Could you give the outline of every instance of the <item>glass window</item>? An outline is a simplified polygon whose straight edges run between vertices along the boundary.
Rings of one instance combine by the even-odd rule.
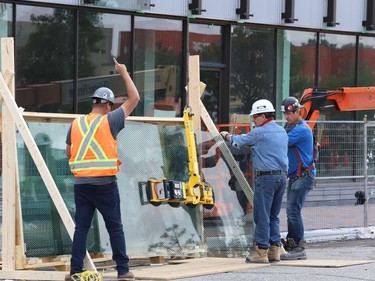
[[[278,30],[278,68],[277,87],[278,99],[276,104],[276,108],[280,108],[281,101],[288,96],[293,96],[299,99],[304,89],[315,86],[316,56],[316,33],[312,32],[306,32],[286,30]],[[280,111],[276,109],[276,112],[280,118],[282,117]]]
[[[221,63],[223,59],[222,56],[222,39],[221,41],[222,34],[222,30],[221,26],[214,25],[210,24],[194,24],[192,22],[189,26],[189,51],[190,55],[200,55],[200,62]]]
[[[355,86],[355,63],[356,41],[355,36],[322,33],[320,38],[319,53],[319,88],[323,90],[333,90],[339,87],[351,87]],[[340,120],[353,119],[353,112],[339,112],[332,109],[328,109],[326,110],[322,110],[320,119],[335,120]]]
[[[26,6],[18,5],[17,10],[16,39],[16,51],[17,57],[16,65],[17,69],[16,84],[16,100],[19,106],[23,107],[28,111],[51,112],[72,112],[72,104],[64,102],[64,97],[70,94],[68,89],[63,87],[64,81],[73,79],[74,67],[73,61],[74,23],[74,14],[71,10]]]
[[[11,26],[12,22],[12,5],[10,4],[0,3],[0,37],[8,37],[12,36],[12,30]]]
[[[374,87],[375,85],[375,38],[371,37],[359,37],[359,69],[358,86],[370,87]],[[358,112],[357,115],[358,120],[362,120],[365,114],[366,116],[367,114],[368,120],[374,120],[375,118],[373,110],[367,111]]]
[[[249,114],[251,110],[251,106],[257,99],[264,98],[274,101],[273,88],[275,60],[274,45],[274,30],[266,28],[255,28],[240,26],[234,26],[231,33],[231,75],[230,79],[231,87],[229,106],[229,112],[239,114]]]
[[[217,124],[219,121],[219,99],[221,71],[216,71],[200,69],[200,81],[206,84],[205,90],[201,98],[204,105],[209,115],[214,123]]]
[[[64,86],[65,81],[73,79],[74,67],[73,59],[74,55],[74,13],[70,10],[55,8],[50,8],[26,6],[17,5],[16,32],[16,67],[17,71],[16,80],[16,100],[19,106],[23,107],[28,111],[51,112],[72,112],[72,103],[64,101],[64,97],[72,94],[70,89]]]
[[[78,107],[78,113],[88,113],[91,109],[91,101],[90,97],[98,87],[108,87],[113,91],[117,100],[122,103],[125,94],[125,90],[122,78],[115,70],[113,60],[114,56],[119,63],[123,63],[128,67],[130,66],[132,37],[131,36],[131,20],[130,16],[101,13],[81,12],[79,16],[78,69],[78,93],[77,97]]]
[[[222,27],[220,26],[209,24],[193,24],[189,24],[189,55],[199,55],[200,65],[200,81],[206,84],[205,92],[202,96],[202,100],[212,120],[216,123],[223,119],[219,114],[220,110],[220,103],[222,92],[222,83],[223,81],[222,76],[225,65],[223,64],[222,31]]]
[[[134,63],[135,67],[134,80],[141,97],[141,101],[135,111],[135,115],[173,117],[182,115],[181,108],[181,75],[182,53],[182,21],[163,19],[140,17],[135,17],[135,54]]]
[[[358,86],[374,86],[375,76],[375,37],[359,37],[359,73]]]
[[[355,54],[356,40],[355,36],[351,36],[343,35],[322,33],[320,38],[319,77],[319,88],[334,89],[345,86],[347,87],[354,86],[355,76]]]

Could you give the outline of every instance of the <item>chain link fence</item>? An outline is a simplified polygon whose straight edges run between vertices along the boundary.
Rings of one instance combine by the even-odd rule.
[[[350,228],[375,226],[375,219],[367,213],[373,213],[375,209],[373,198],[375,190],[374,182],[375,172],[375,161],[374,157],[375,139],[374,123],[361,121],[317,121],[314,128],[314,133],[320,144],[320,155],[317,164],[316,186],[308,195],[303,213],[305,231],[314,231],[312,235],[328,235],[336,229],[343,228]],[[287,231],[285,210],[281,211],[282,231]]]

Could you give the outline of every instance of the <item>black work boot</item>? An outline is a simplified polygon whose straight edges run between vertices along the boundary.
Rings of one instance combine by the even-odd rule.
[[[287,239],[281,238],[281,240],[280,240],[282,244],[284,250],[286,251],[290,251],[292,247],[295,247],[296,245],[295,241],[293,240],[295,239],[289,238],[285,238]]]
[[[299,243],[300,244],[296,244],[294,240],[290,238],[288,238],[287,241],[287,246],[288,248],[287,253],[281,254],[280,257],[281,260],[303,260],[307,259],[307,255],[306,254],[304,245],[304,241],[301,240]]]

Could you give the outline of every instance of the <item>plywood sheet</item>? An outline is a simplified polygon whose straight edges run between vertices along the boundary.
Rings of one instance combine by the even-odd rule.
[[[158,266],[151,266],[138,269],[131,269],[137,279],[164,280],[173,280],[177,279],[221,273],[244,270],[248,270],[262,267],[271,266],[268,264],[251,264],[245,263],[244,257],[240,259],[236,258],[201,258],[197,259],[182,260],[180,264],[169,264]],[[116,276],[115,273],[104,274],[104,280],[110,280]]]
[[[283,260],[279,262],[270,264],[273,266],[291,266],[310,267],[325,267],[334,268],[350,266],[372,263],[375,261],[373,260],[329,260],[308,259],[304,260],[291,260],[289,261]]]

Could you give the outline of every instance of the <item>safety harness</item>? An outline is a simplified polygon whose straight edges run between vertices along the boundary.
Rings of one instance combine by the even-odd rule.
[[[306,168],[303,164],[303,163],[297,148],[296,146],[293,146],[295,152],[297,157],[298,162],[298,166],[296,176],[299,177],[301,176],[301,171],[309,170],[310,171],[314,169],[315,167],[315,158],[318,156],[313,155],[313,160],[311,165]],[[314,140],[313,142],[313,151],[315,154]],[[306,126],[310,128],[307,124],[303,123],[305,124],[301,124],[301,125]]]

